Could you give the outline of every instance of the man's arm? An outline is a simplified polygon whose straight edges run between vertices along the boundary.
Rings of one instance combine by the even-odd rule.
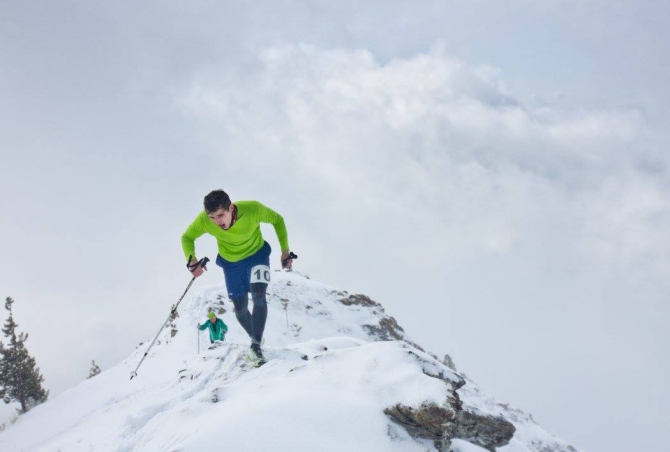
[[[283,217],[273,210],[258,202],[259,212],[259,221],[272,224],[274,228],[281,247],[281,254],[280,261],[283,268],[291,269],[292,265],[292,259],[289,258],[290,254],[290,250],[287,231]]]
[[[279,241],[282,252],[289,251],[288,235],[284,220],[282,216],[273,210],[258,202],[258,213],[260,222],[269,223],[273,225]]]
[[[188,264],[197,262],[197,259],[195,251],[195,240],[204,234],[204,230],[202,226],[202,215],[200,213],[183,234],[181,238],[182,248]],[[195,269],[188,268],[195,277],[199,276],[203,273],[203,269],[198,265]]]

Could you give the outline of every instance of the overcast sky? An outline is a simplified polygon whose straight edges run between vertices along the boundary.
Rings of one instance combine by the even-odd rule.
[[[0,295],[15,297],[15,316],[54,396],[85,379],[92,359],[107,369],[128,355],[138,343],[152,337],[188,283],[179,236],[201,209],[204,194],[221,187],[235,200],[256,199],[280,212],[286,220],[292,249],[300,255],[295,268],[326,284],[365,294],[382,303],[414,339],[437,354],[450,353],[459,368],[497,398],[529,412],[549,431],[588,451],[663,451],[670,407],[668,338],[670,282],[670,205],[669,150],[670,6],[650,1],[407,1],[95,2],[0,2],[0,244]],[[215,258],[214,240],[203,237],[197,244],[199,254]],[[214,265],[197,285],[220,283],[223,274]],[[264,227],[265,238],[279,250],[272,227]]]

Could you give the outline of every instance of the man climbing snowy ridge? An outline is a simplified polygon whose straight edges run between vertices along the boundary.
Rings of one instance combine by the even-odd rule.
[[[234,204],[223,190],[214,190],[204,197],[204,211],[199,214],[182,236],[181,241],[188,268],[194,277],[198,277],[204,272],[195,254],[195,240],[206,232],[216,238],[218,247],[217,265],[222,267],[229,297],[234,303],[236,317],[251,339],[251,350],[260,364],[264,361],[261,346],[267,315],[266,289],[270,279],[269,257],[271,252],[270,245],[263,239],[260,228],[260,222],[273,224],[282,252],[280,260],[283,269],[291,269],[292,261],[288,241],[288,236],[283,217],[271,209],[256,201],[239,201]],[[248,311],[248,295],[251,291],[253,306],[253,314]]]

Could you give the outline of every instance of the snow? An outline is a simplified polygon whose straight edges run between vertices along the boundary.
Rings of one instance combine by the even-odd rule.
[[[215,450],[298,452],[352,450],[406,452],[434,450],[432,442],[413,438],[384,414],[384,409],[397,404],[416,406],[428,401],[442,406],[451,388],[443,380],[430,376],[440,374],[457,382],[461,378],[437,360],[402,341],[375,342],[363,325],[377,325],[384,314],[382,306],[346,305],[339,301],[349,294],[308,279],[297,273],[276,272],[269,288],[269,311],[264,348],[268,363],[256,369],[247,360],[249,340],[236,321],[223,284],[201,288],[182,302],[177,320],[164,329],[132,381],[130,377],[154,337],[150,337],[124,361],[26,413],[0,435],[0,451],[192,451]],[[514,415],[520,436],[502,451],[534,451],[533,442],[547,444],[555,440],[527,417],[495,402],[469,382],[461,391],[468,409]],[[209,308],[227,310],[219,316],[230,326],[226,341],[208,349],[209,339],[198,331],[195,324],[203,321]],[[453,452],[474,452],[482,449],[464,441],[454,441]],[[156,319],[157,328],[165,319]]]
[[[459,439],[455,439],[452,443],[451,452],[488,452],[486,449]]]
[[[18,415],[16,411],[20,409],[20,404],[15,402],[9,403],[11,404],[6,404],[0,400],[0,431],[10,426],[13,421],[17,419]]]

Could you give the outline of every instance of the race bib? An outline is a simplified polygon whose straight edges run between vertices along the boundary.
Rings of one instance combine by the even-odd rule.
[[[270,267],[266,265],[258,265],[251,268],[251,274],[250,283],[260,283],[269,284],[270,280]]]

